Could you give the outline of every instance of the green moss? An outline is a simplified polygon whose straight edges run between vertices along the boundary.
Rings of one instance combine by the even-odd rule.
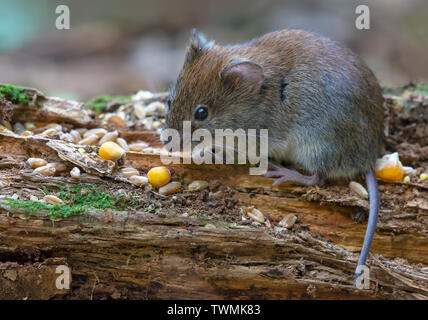
[[[415,92],[418,93],[426,95],[428,95],[428,83],[424,82],[423,82],[416,84]]]
[[[61,205],[50,205],[35,201],[27,201],[17,200],[10,198],[6,198],[12,208],[23,209],[26,214],[33,214],[38,211],[46,211],[52,222],[59,218],[66,218],[76,214],[82,214],[91,208],[100,209],[110,208],[118,210],[133,207],[135,203],[128,201],[124,201],[123,196],[115,197],[108,193],[100,187],[89,185],[78,185],[66,190],[61,187],[58,196],[65,203]],[[43,190],[48,194],[47,189]]]
[[[125,103],[131,102],[131,97],[129,96],[115,96],[103,95],[94,98],[84,104],[87,106],[91,109],[98,113],[99,113],[103,112],[109,102],[113,101],[117,101]]]
[[[16,104],[20,103],[25,104],[29,104],[30,100],[28,96],[25,92],[23,92],[24,89],[20,87],[8,84],[7,84],[0,86],[0,96]]]
[[[426,95],[428,95],[428,83],[426,82],[421,82],[417,83],[411,83],[403,86],[403,85],[399,86],[383,87],[382,88],[383,93],[388,94],[396,95],[397,96],[401,96],[407,93],[416,93]]]

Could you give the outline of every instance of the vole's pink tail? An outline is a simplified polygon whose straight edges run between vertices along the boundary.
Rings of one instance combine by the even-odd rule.
[[[358,262],[358,266],[365,265],[372,242],[376,228],[378,217],[380,203],[380,199],[377,181],[373,170],[370,170],[366,175],[366,182],[368,190],[369,200],[369,218],[363,245],[360,256]],[[356,269],[354,278],[355,280],[362,274],[361,270],[359,273]]]

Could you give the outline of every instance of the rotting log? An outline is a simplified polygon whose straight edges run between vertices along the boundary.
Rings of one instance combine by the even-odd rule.
[[[256,207],[266,214],[274,227],[270,228],[228,222],[221,219],[207,220],[162,212],[155,214],[141,210],[131,211],[93,210],[82,216],[75,216],[53,222],[41,211],[30,215],[0,199],[0,299],[7,299],[246,299],[428,299],[428,187],[426,183],[380,183],[381,201],[380,219],[368,262],[370,267],[370,290],[359,290],[352,287],[353,274],[366,229],[366,222],[357,220],[368,211],[368,202],[349,192],[347,185],[337,184],[324,187],[302,187],[289,184],[273,187],[271,179],[248,175],[248,167],[231,165],[191,165],[169,164],[172,174],[186,183],[196,179],[217,180],[234,191],[240,203]],[[24,167],[27,157],[41,157],[51,161],[65,161],[71,167],[77,165],[88,173],[79,182],[103,185],[114,181],[123,182],[114,172],[110,163],[79,154],[75,145],[46,137],[26,137],[0,132],[0,178],[11,191],[39,190],[44,186],[72,186],[78,182],[69,177],[39,177]],[[75,103],[46,97],[31,89],[32,102],[29,106],[16,105],[14,120],[42,119],[77,126],[95,127],[100,124]],[[125,164],[146,172],[149,168],[162,164],[158,155],[133,152],[127,152]],[[59,290],[55,288],[56,266],[65,264],[71,268],[73,281],[70,290]],[[130,140],[142,139],[154,146],[160,141],[154,132],[119,128],[120,136]],[[279,221],[288,213],[296,214],[298,221],[292,230],[277,227]],[[413,146],[400,145],[409,156],[415,158]],[[422,142],[426,133],[417,136]],[[69,107],[74,112],[62,112]],[[420,152],[418,160],[425,161]]]
[[[347,187],[307,188],[289,185],[273,188],[269,179],[248,175],[248,168],[241,166],[220,166],[170,165],[172,171],[186,181],[215,178],[234,188],[243,202],[257,207],[268,214],[272,222],[277,223],[287,212],[298,216],[299,225],[307,227],[296,231],[226,224],[221,221],[207,221],[177,216],[157,215],[144,212],[92,212],[87,216],[70,218],[55,222],[55,228],[43,213],[27,216],[2,201],[0,219],[0,298],[128,298],[143,299],[192,298],[215,299],[231,298],[282,299],[349,299],[354,298],[373,299],[424,299],[428,297],[428,278],[427,257],[428,239],[426,235],[426,203],[422,202],[408,206],[406,215],[398,216],[382,212],[370,259],[372,290],[360,290],[352,288],[352,276],[365,231],[365,223],[357,223],[352,220],[353,211],[367,209],[368,202],[346,192]],[[14,154],[17,159],[43,155],[51,161],[59,161],[57,151],[49,147],[49,139],[20,138],[1,135],[1,154]],[[64,293],[54,287],[55,264],[59,261],[71,267],[73,278],[71,291]],[[160,163],[159,156],[128,152],[126,161],[136,168],[144,170]],[[33,175],[17,172],[15,176],[3,177],[17,182],[27,180],[33,183],[74,183],[72,178],[55,177],[45,180]],[[392,192],[390,184],[383,184],[383,194]],[[426,196],[427,191],[421,186],[417,191]],[[32,143],[22,143],[22,139],[31,139]],[[38,285],[34,285],[35,277],[40,277]]]
[[[284,233],[265,229],[224,227],[217,225],[215,229],[206,226],[206,222],[182,217],[162,217],[142,212],[110,212],[106,215],[94,212],[83,219],[65,219],[56,223],[55,228],[43,215],[21,220],[23,213],[2,205],[12,216],[0,215],[1,242],[0,257],[8,257],[9,261],[0,265],[3,275],[0,279],[0,294],[2,298],[57,298],[62,296],[53,285],[52,274],[46,272],[39,286],[29,285],[27,290],[28,277],[24,276],[26,270],[52,264],[54,258],[71,267],[73,277],[71,298],[87,298],[124,297],[134,299],[183,299],[192,298],[215,299],[231,298],[270,299],[301,299],[400,298],[411,299],[427,297],[427,268],[413,267],[386,259],[371,259],[371,274],[377,286],[370,290],[360,290],[352,288],[350,276],[354,269],[357,255],[322,239],[312,236],[310,232]],[[51,282],[51,287],[47,286],[44,280]],[[11,280],[10,274],[17,274]]]

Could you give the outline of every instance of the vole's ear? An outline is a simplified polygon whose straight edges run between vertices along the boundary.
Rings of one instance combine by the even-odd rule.
[[[258,64],[250,60],[236,58],[232,58],[222,71],[220,72],[220,76],[224,83],[243,87],[248,90],[252,93],[259,93],[264,81],[264,71],[262,67]]]
[[[204,35],[196,30],[197,29],[192,29],[191,33],[190,42],[190,43],[186,50],[186,62],[190,62],[192,60],[204,51],[208,50],[214,45],[214,41],[207,41]]]

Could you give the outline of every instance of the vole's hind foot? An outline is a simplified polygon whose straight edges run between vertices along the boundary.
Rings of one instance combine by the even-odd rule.
[[[279,178],[274,181],[273,186],[277,186],[285,182],[293,182],[304,185],[308,186],[315,185],[323,185],[323,179],[321,179],[317,173],[311,176],[306,176],[299,173],[298,171],[274,165],[269,165],[275,170],[266,172],[264,176],[270,178]]]

